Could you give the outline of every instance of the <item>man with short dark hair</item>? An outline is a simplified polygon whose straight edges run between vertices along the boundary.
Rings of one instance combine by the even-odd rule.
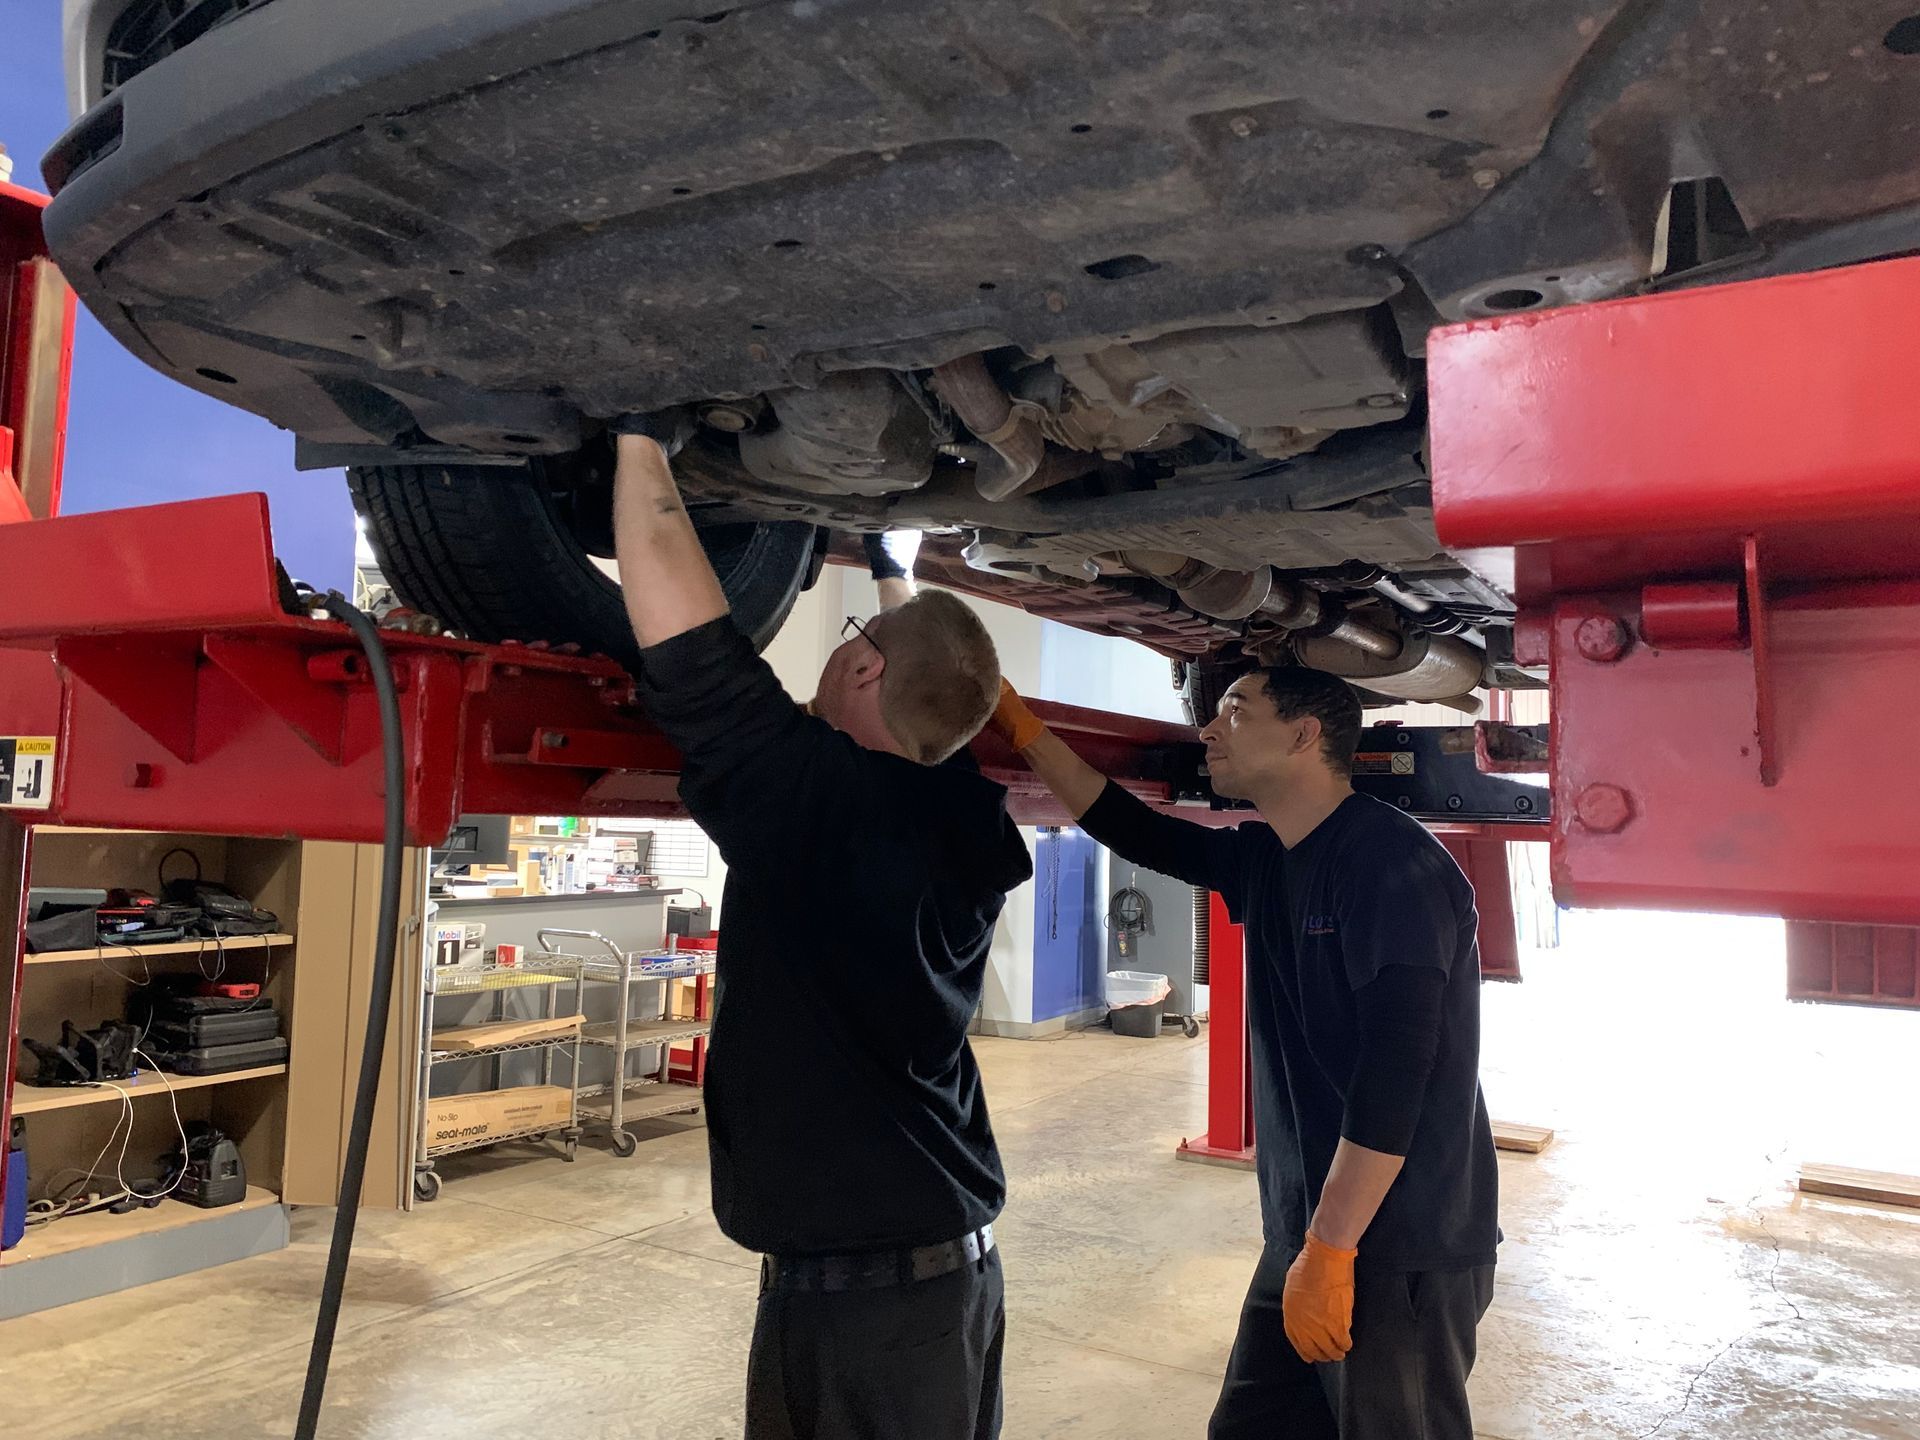
[[[1201,732],[1215,791],[1254,803],[1264,823],[1216,830],[1156,813],[1082,762],[1006,687],[992,723],[1094,838],[1131,862],[1218,892],[1245,931],[1258,1173],[1266,1247],[1255,1271],[1209,1436],[1213,1439],[1472,1440],[1466,1382],[1474,1361],[1476,1326],[1491,1300],[1496,1243],[1497,1163],[1477,1076],[1479,1034],[1477,924],[1471,888],[1444,848],[1410,816],[1351,790],[1350,773],[1362,723],[1359,703],[1342,679],[1290,666],[1256,672],[1234,682]]]
[[[663,449],[643,433],[619,436],[613,518],[625,601],[641,648],[640,688],[650,716],[683,753],[679,796],[727,861],[712,1048],[705,1086],[714,1214],[724,1234],[766,1257],[748,1374],[747,1440],[836,1440],[883,1436],[931,1440],[989,1440],[1000,1430],[1004,1287],[992,1230],[1006,1186],[966,1028],[979,1002],[991,938],[1008,889],[1031,877],[1031,861],[998,785],[947,761],[983,726],[1000,691],[998,656],[979,618],[947,592],[924,592],[864,623],[851,619],[807,710],[795,704],[739,632],[680,498]]]

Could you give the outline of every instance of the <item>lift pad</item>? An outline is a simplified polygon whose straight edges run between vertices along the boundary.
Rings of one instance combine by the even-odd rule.
[[[1521,663],[1549,666],[1552,690],[1553,877],[1562,903],[1748,911],[1804,919],[1920,924],[1920,741],[1901,728],[1920,712],[1920,412],[1910,394],[1907,318],[1920,310],[1920,259],[1898,261],[1460,325],[1434,333],[1428,352],[1435,511],[1441,539],[1514,592],[1524,608],[1515,647]]]

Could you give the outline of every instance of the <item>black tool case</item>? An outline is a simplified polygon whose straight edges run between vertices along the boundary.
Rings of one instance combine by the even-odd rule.
[[[159,1010],[151,1021],[145,1048],[173,1051],[241,1043],[276,1038],[280,1033],[280,1017],[272,1005],[256,1003],[256,1008],[225,1012],[193,1014],[182,1017]]]
[[[287,1060],[290,1048],[286,1039],[275,1037],[230,1044],[199,1046],[176,1050],[145,1048],[161,1069],[180,1075],[199,1076],[283,1063]]]

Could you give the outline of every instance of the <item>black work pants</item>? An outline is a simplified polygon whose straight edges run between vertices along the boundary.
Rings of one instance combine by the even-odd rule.
[[[980,1262],[920,1283],[833,1292],[766,1289],[761,1293],[749,1363],[745,1440],[997,1440],[1001,1423],[1001,1368],[1005,1329],[1003,1276],[997,1248]]]
[[[1283,1331],[1283,1283],[1296,1252],[1270,1246],[1262,1254],[1247,1296],[1222,1391],[1208,1430],[1209,1440],[1472,1440],[1473,1430],[1465,1386],[1476,1356],[1476,1327],[1492,1299],[1494,1268],[1403,1273],[1357,1272],[1351,1351],[1340,1363],[1312,1365],[1301,1358]]]

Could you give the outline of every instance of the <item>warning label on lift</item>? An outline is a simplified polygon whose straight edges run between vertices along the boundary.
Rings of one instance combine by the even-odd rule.
[[[0,808],[49,809],[52,801],[56,741],[54,737],[0,736]]]
[[[1416,756],[1410,752],[1363,752],[1355,755],[1352,771],[1356,775],[1412,775],[1416,773]]]

